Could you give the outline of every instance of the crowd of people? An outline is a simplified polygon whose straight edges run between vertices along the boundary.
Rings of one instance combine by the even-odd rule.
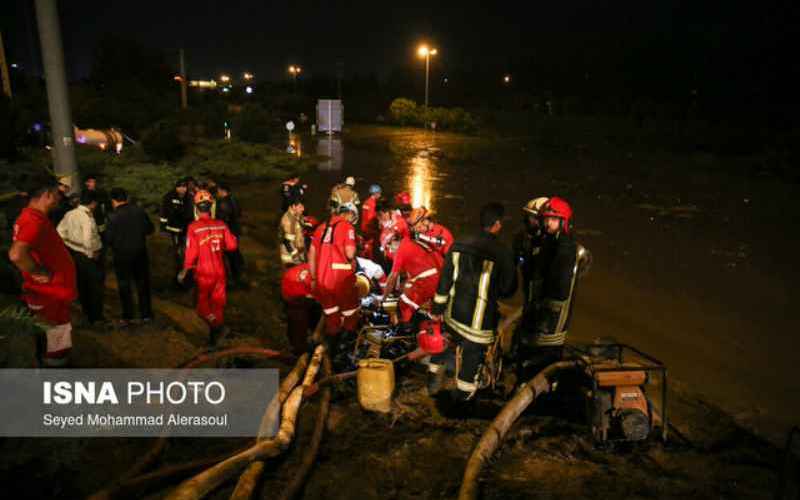
[[[137,324],[150,324],[153,316],[150,279],[151,268],[146,239],[155,232],[155,227],[145,210],[131,201],[125,188],[115,187],[108,192],[99,188],[97,176],[87,174],[81,194],[68,194],[73,191],[70,177],[35,182],[18,193],[6,207],[6,218],[13,226],[9,259],[20,272],[23,303],[47,327],[44,335],[36,340],[36,357],[41,366],[66,366],[72,345],[71,303],[77,299],[81,307],[83,326],[96,330],[125,329]],[[159,213],[161,231],[170,237],[175,263],[175,289],[185,291],[192,283],[196,288],[197,313],[209,324],[211,346],[224,332],[224,308],[228,283],[234,286],[247,287],[242,280],[244,261],[238,249],[241,209],[229,186],[208,181],[198,184],[191,176],[177,181],[174,188],[163,197]],[[106,263],[109,252],[113,257],[111,268],[115,273],[121,308],[120,317],[110,321],[105,314]],[[135,317],[134,288],[139,315]]]
[[[325,342],[333,358],[360,327],[362,298],[369,293],[381,303],[396,299],[396,326],[401,335],[415,335],[424,324],[436,324],[448,334],[450,348],[425,358],[429,371],[428,390],[432,395],[440,391],[449,372],[455,379],[454,401],[466,402],[491,381],[492,367],[499,355],[510,357],[519,370],[529,370],[560,358],[568,332],[578,276],[588,253],[573,240],[573,212],[562,197],[535,197],[522,208],[522,225],[510,249],[499,238],[507,221],[503,205],[493,202],[481,207],[474,233],[457,238],[424,206],[413,207],[409,193],[386,196],[379,184],[370,185],[362,204],[353,176],[331,188],[326,216],[319,220],[305,214],[305,187],[295,175],[280,186],[282,215],[277,228],[278,252],[282,266],[281,292],[286,308],[289,344],[296,355],[307,351],[315,340]],[[105,257],[110,249],[121,302],[121,317],[114,326],[126,328],[134,321],[133,287],[138,294],[139,322],[151,322],[150,267],[146,239],[155,229],[144,209],[130,202],[126,190],[114,187],[108,195],[98,187],[96,177],[88,176],[78,198],[68,196],[70,180],[41,184],[26,191],[15,221],[9,257],[22,274],[23,301],[48,327],[36,350],[44,366],[63,366],[71,347],[70,303],[78,298],[87,327],[106,328],[108,323],[104,315]],[[229,186],[183,178],[163,198],[159,214],[162,231],[170,237],[175,265],[175,287],[181,291],[194,284],[197,314],[209,325],[209,346],[213,349],[226,331],[224,315],[228,286],[248,286],[241,280],[244,260],[239,250],[241,209]],[[523,312],[510,351],[498,354],[499,300],[511,297],[518,289],[518,271],[522,271]],[[324,338],[313,340],[311,332],[322,317]]]
[[[577,280],[588,254],[573,238],[571,206],[561,197],[538,197],[522,207],[522,227],[514,238],[513,248],[508,248],[498,239],[506,220],[504,206],[493,202],[481,208],[475,233],[455,240],[450,230],[434,220],[434,214],[425,207],[413,207],[409,193],[402,192],[388,198],[378,184],[370,185],[367,198],[361,204],[352,176],[332,188],[329,199],[330,213],[321,221],[305,216],[300,179],[287,179],[282,188],[284,212],[278,234],[282,263],[286,268],[282,280],[282,295],[287,307],[289,341],[296,354],[307,351],[311,331],[321,314],[324,322],[324,340],[334,359],[348,337],[352,338],[361,323],[360,308],[364,290],[371,290],[382,301],[398,298],[396,319],[398,333],[412,335],[431,322],[440,325],[449,336],[451,348],[427,358],[429,394],[439,393],[449,372],[455,379],[455,390],[451,395],[456,402],[466,402],[491,381],[488,366],[496,362],[500,312],[497,301],[513,296],[518,289],[518,270],[522,272],[523,311],[510,351],[503,354],[511,358],[519,371],[529,371],[560,358],[569,327]],[[360,286],[360,276],[368,285]]]

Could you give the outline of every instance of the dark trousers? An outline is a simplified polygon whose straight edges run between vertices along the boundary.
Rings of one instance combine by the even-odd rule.
[[[225,252],[225,255],[228,266],[230,282],[239,283],[241,280],[241,276],[244,265],[244,260],[242,255],[238,248],[231,252]]]
[[[458,399],[463,400],[471,397],[481,387],[480,373],[485,361],[486,353],[490,345],[472,342],[452,331],[451,337],[455,345],[451,345],[448,349],[439,355],[431,356],[430,363],[434,368],[428,367],[430,371],[436,373],[450,366],[455,366],[456,395]]]
[[[133,320],[133,308],[132,285],[135,284],[137,293],[140,316],[143,319],[152,317],[149,261],[148,252],[144,251],[132,257],[114,255],[114,269],[118,284],[118,288],[122,310],[122,318],[126,320]]]
[[[309,331],[315,327],[319,320],[321,312],[319,304],[311,298],[303,298],[285,303],[287,319],[287,335],[293,354],[298,356],[307,351],[307,346]]]
[[[72,256],[76,266],[79,300],[84,314],[90,323],[104,319],[103,308],[104,296],[102,270],[97,262],[82,253],[71,251]]]

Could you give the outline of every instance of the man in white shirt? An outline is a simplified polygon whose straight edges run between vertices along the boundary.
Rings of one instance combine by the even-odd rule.
[[[83,312],[90,326],[97,326],[104,327],[106,323],[103,311],[103,298],[104,294],[101,264],[98,259],[102,245],[93,211],[97,205],[96,193],[86,189],[81,195],[79,206],[67,212],[58,225],[57,230],[71,254],[76,265],[78,293]]]

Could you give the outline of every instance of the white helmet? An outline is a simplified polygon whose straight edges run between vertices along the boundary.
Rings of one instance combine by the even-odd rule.
[[[345,184],[350,185],[348,186],[354,187],[356,183],[355,178],[351,176],[348,176],[345,180]]]

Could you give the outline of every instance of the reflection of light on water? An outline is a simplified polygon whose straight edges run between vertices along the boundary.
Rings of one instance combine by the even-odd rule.
[[[343,161],[343,150],[341,140],[332,136],[327,136],[329,137],[320,138],[317,143],[317,154],[319,155],[328,157],[327,159],[322,161],[317,165],[320,170],[341,170]]]
[[[291,154],[295,155],[299,157],[302,156],[302,144],[299,137],[293,134],[290,134],[289,139],[289,143],[287,147],[287,152]]]
[[[412,205],[415,207],[424,206],[429,209],[433,209],[432,204],[432,165],[430,159],[418,155],[411,160],[411,167],[409,183],[409,188],[412,199]]]

